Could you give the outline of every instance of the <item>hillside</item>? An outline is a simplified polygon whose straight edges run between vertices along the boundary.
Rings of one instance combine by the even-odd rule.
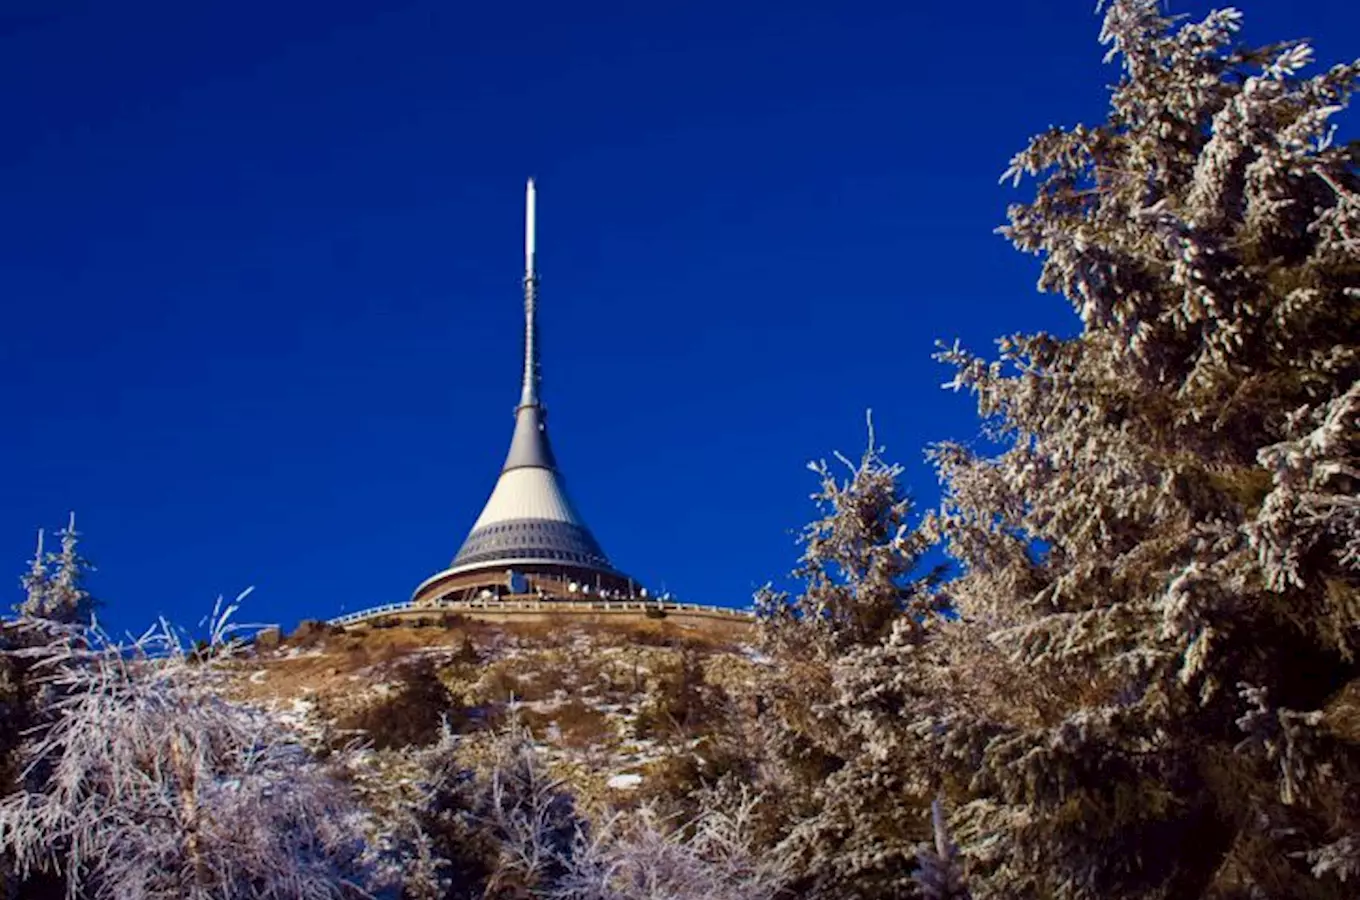
[[[411,750],[435,742],[445,721],[475,748],[479,734],[500,724],[511,708],[534,736],[536,748],[556,776],[565,779],[583,801],[621,803],[681,791],[696,773],[721,765],[736,737],[728,731],[735,705],[761,662],[748,644],[747,628],[738,623],[653,620],[594,622],[565,617],[559,622],[492,623],[450,616],[426,626],[363,627],[346,631],[311,623],[274,645],[267,640],[233,665],[235,697],[274,708],[322,745],[336,747],[356,740],[369,748],[360,755],[377,773],[401,769]]]

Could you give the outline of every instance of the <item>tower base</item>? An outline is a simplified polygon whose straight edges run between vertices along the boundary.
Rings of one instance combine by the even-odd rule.
[[[566,567],[558,565],[527,563],[522,566],[510,567],[500,566],[467,570],[449,569],[432,576],[417,587],[411,599],[412,605],[423,606],[452,601],[499,600],[577,601],[594,599],[609,600],[647,600],[648,592],[631,579],[619,573]]]

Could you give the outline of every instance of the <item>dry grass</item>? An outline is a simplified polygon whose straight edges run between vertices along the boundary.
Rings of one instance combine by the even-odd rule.
[[[428,743],[444,715],[476,745],[475,733],[500,721],[511,698],[521,704],[521,714],[553,766],[585,798],[630,799],[605,784],[610,774],[627,771],[644,773],[644,786],[636,795],[674,794],[682,783],[728,768],[713,751],[697,749],[693,741],[727,725],[712,716],[730,707],[729,699],[752,674],[752,663],[739,653],[740,642],[725,622],[709,632],[664,620],[530,622],[505,624],[463,620],[417,627],[406,623],[317,635],[301,648],[289,638],[275,651],[262,650],[237,662],[236,697],[288,704],[300,698],[310,704],[305,715],[338,741],[360,736],[383,752]],[[684,757],[690,762],[670,764],[670,757]]]
[[[551,710],[539,711],[528,710],[521,714],[524,722],[538,739],[547,739],[554,729],[558,732],[554,743],[564,747],[581,750],[593,748],[615,742],[617,735],[606,714],[575,697]]]
[[[301,647],[290,635],[278,649],[245,657],[235,664],[241,676],[232,694],[242,699],[291,699],[309,695],[353,694],[357,685],[362,687],[381,679],[384,673],[397,668],[410,657],[429,651],[443,651],[454,661],[476,659],[475,649],[494,629],[481,623],[464,622],[449,628],[396,627],[377,629],[359,629],[307,638]]]
[[[691,646],[710,650],[734,648],[749,637],[750,627],[744,623],[715,620],[682,624],[666,619],[625,618],[621,617],[605,620],[574,619],[565,617],[559,622],[524,622],[498,626],[525,639],[540,643],[544,646],[560,646],[569,642],[577,635],[585,635],[603,646],[637,645],[667,647]]]

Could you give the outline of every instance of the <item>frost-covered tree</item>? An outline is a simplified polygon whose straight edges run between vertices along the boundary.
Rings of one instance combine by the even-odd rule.
[[[840,480],[824,459],[809,463],[809,469],[817,475],[821,489],[811,497],[823,516],[806,526],[798,539],[805,549],[793,574],[803,585],[796,598],[766,587],[757,593],[755,602],[766,646],[828,661],[851,647],[877,642],[896,626],[914,629],[939,609],[939,595],[932,589],[941,572],[918,578],[913,574],[929,543],[909,522],[913,505],[901,488],[901,466],[883,461],[869,416],[869,445],[857,465],[841,454],[834,454],[849,474]]]
[[[407,880],[407,893],[416,898],[516,897],[549,892],[569,863],[577,831],[582,826],[573,797],[562,780],[552,775],[536,749],[531,734],[513,706],[506,724],[470,750],[462,737],[445,728],[438,743],[420,753],[421,797],[412,814],[413,838],[409,841],[417,861]]]
[[[25,700],[22,682],[23,671],[11,655],[14,645],[10,629],[0,622],[0,797],[12,790],[15,780],[12,755],[17,749],[25,723]]]
[[[758,796],[744,791],[734,802],[707,811],[690,821],[678,822],[667,818],[650,805],[610,816],[591,832],[581,831],[564,871],[549,895],[556,900],[772,900],[780,896],[791,878],[789,860],[756,846]]]
[[[1234,43],[1241,16],[1231,9],[1182,25],[1163,16],[1156,0],[1116,0],[1105,6],[1102,39],[1122,68],[1106,123],[1046,131],[1013,159],[1008,178],[1038,177],[1034,200],[1013,206],[1002,232],[1017,248],[1042,257],[1040,289],[1065,295],[1081,318],[1081,334],[1068,340],[1044,334],[1007,336],[993,362],[950,347],[941,356],[957,370],[951,386],[972,392],[1001,453],[982,457],[955,443],[932,451],[947,493],[936,526],[964,571],[949,589],[962,620],[934,650],[941,659],[911,668],[915,681],[944,692],[916,700],[914,757],[924,778],[951,796],[957,835],[978,896],[1035,895],[1061,897],[1352,897],[1360,874],[1360,742],[1343,728],[1360,631],[1360,191],[1355,150],[1335,142],[1330,122],[1356,88],[1360,62],[1305,76],[1312,51],[1301,41],[1245,50]]]
[[[758,689],[765,712],[761,719],[765,763],[755,767],[766,795],[777,799],[783,834],[772,852],[794,864],[797,893],[809,897],[861,898],[910,895],[919,845],[928,833],[929,786],[910,770],[898,745],[908,737],[901,715],[906,701],[916,694],[890,690],[903,670],[901,657],[925,646],[945,611],[937,570],[919,571],[929,538],[911,523],[912,506],[900,487],[901,467],[885,461],[870,426],[869,446],[857,464],[839,456],[848,473],[841,481],[824,462],[809,466],[820,479],[820,491],[812,496],[822,515],[802,532],[804,551],[795,575],[805,583],[795,598],[765,590],[757,597],[761,637],[774,662]]]
[[[64,624],[89,624],[96,604],[84,586],[85,575],[90,569],[89,562],[79,555],[77,550],[79,534],[75,529],[75,513],[71,512],[67,527],[58,532],[60,550],[56,552],[44,552],[44,533],[38,532],[37,549],[28,571],[21,580],[26,599],[15,609],[20,616],[48,620]]]
[[[12,652],[25,658],[52,686],[53,707],[44,711],[47,721],[23,746],[26,773],[21,789],[0,802],[0,850],[12,857],[19,874],[56,873],[65,881],[70,898],[276,898],[280,900],[362,896],[357,815],[344,789],[327,775],[276,716],[222,699],[219,666],[231,649],[216,626],[210,659],[197,661],[168,626],[152,631],[128,647],[110,642],[99,632],[42,620],[19,621],[47,637]]]
[[[25,724],[24,700],[21,688],[19,671],[6,651],[12,649],[5,628],[0,624],[0,799],[12,792],[18,785],[18,770],[16,755]],[[12,871],[11,861],[4,852],[0,850],[0,900],[10,900],[14,895],[17,879]]]
[[[45,709],[56,698],[52,686],[31,677],[32,662],[11,651],[47,642],[55,631],[67,625],[87,624],[91,621],[95,604],[82,583],[90,564],[77,553],[78,536],[73,512],[66,528],[59,532],[60,552],[45,551],[44,532],[39,529],[35,554],[20,582],[25,596],[14,608],[19,620],[0,620],[0,798],[17,789],[23,764],[19,757],[19,750],[25,731],[40,723]],[[0,849],[0,898],[8,898],[15,881],[11,856]]]

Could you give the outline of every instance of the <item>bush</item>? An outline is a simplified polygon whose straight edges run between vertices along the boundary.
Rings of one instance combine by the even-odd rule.
[[[363,842],[352,828],[353,811],[348,793],[314,762],[284,723],[263,712],[226,701],[216,692],[220,663],[230,655],[221,627],[214,629],[213,653],[194,665],[177,635],[165,630],[127,647],[107,642],[100,634],[73,628],[55,632],[46,644],[18,651],[46,672],[49,701],[42,712],[47,723],[22,749],[30,775],[25,790],[0,802],[0,852],[12,856],[19,876],[56,876],[66,883],[70,897],[205,900],[227,896],[295,898],[353,897],[364,876],[357,859]]]
[[[339,718],[335,724],[343,731],[363,731],[376,749],[396,749],[425,746],[433,743],[439,738],[443,723],[447,720],[456,728],[466,723],[466,716],[440,679],[437,669],[428,658],[419,657],[399,668],[395,676],[401,684],[395,693],[370,706]]]
[[[550,775],[534,750],[531,735],[513,709],[504,727],[495,733],[471,766],[461,757],[459,739],[450,731],[420,757],[422,797],[414,816],[417,829],[414,842],[423,848],[407,879],[407,893],[415,899],[550,896],[571,856],[573,840],[584,825],[577,815],[573,798],[560,781]]]
[[[598,709],[588,705],[578,698],[572,698],[560,706],[541,713],[526,711],[521,714],[524,724],[541,735],[550,726],[555,724],[560,732],[562,746],[580,749],[594,746],[613,734],[608,717]]]

